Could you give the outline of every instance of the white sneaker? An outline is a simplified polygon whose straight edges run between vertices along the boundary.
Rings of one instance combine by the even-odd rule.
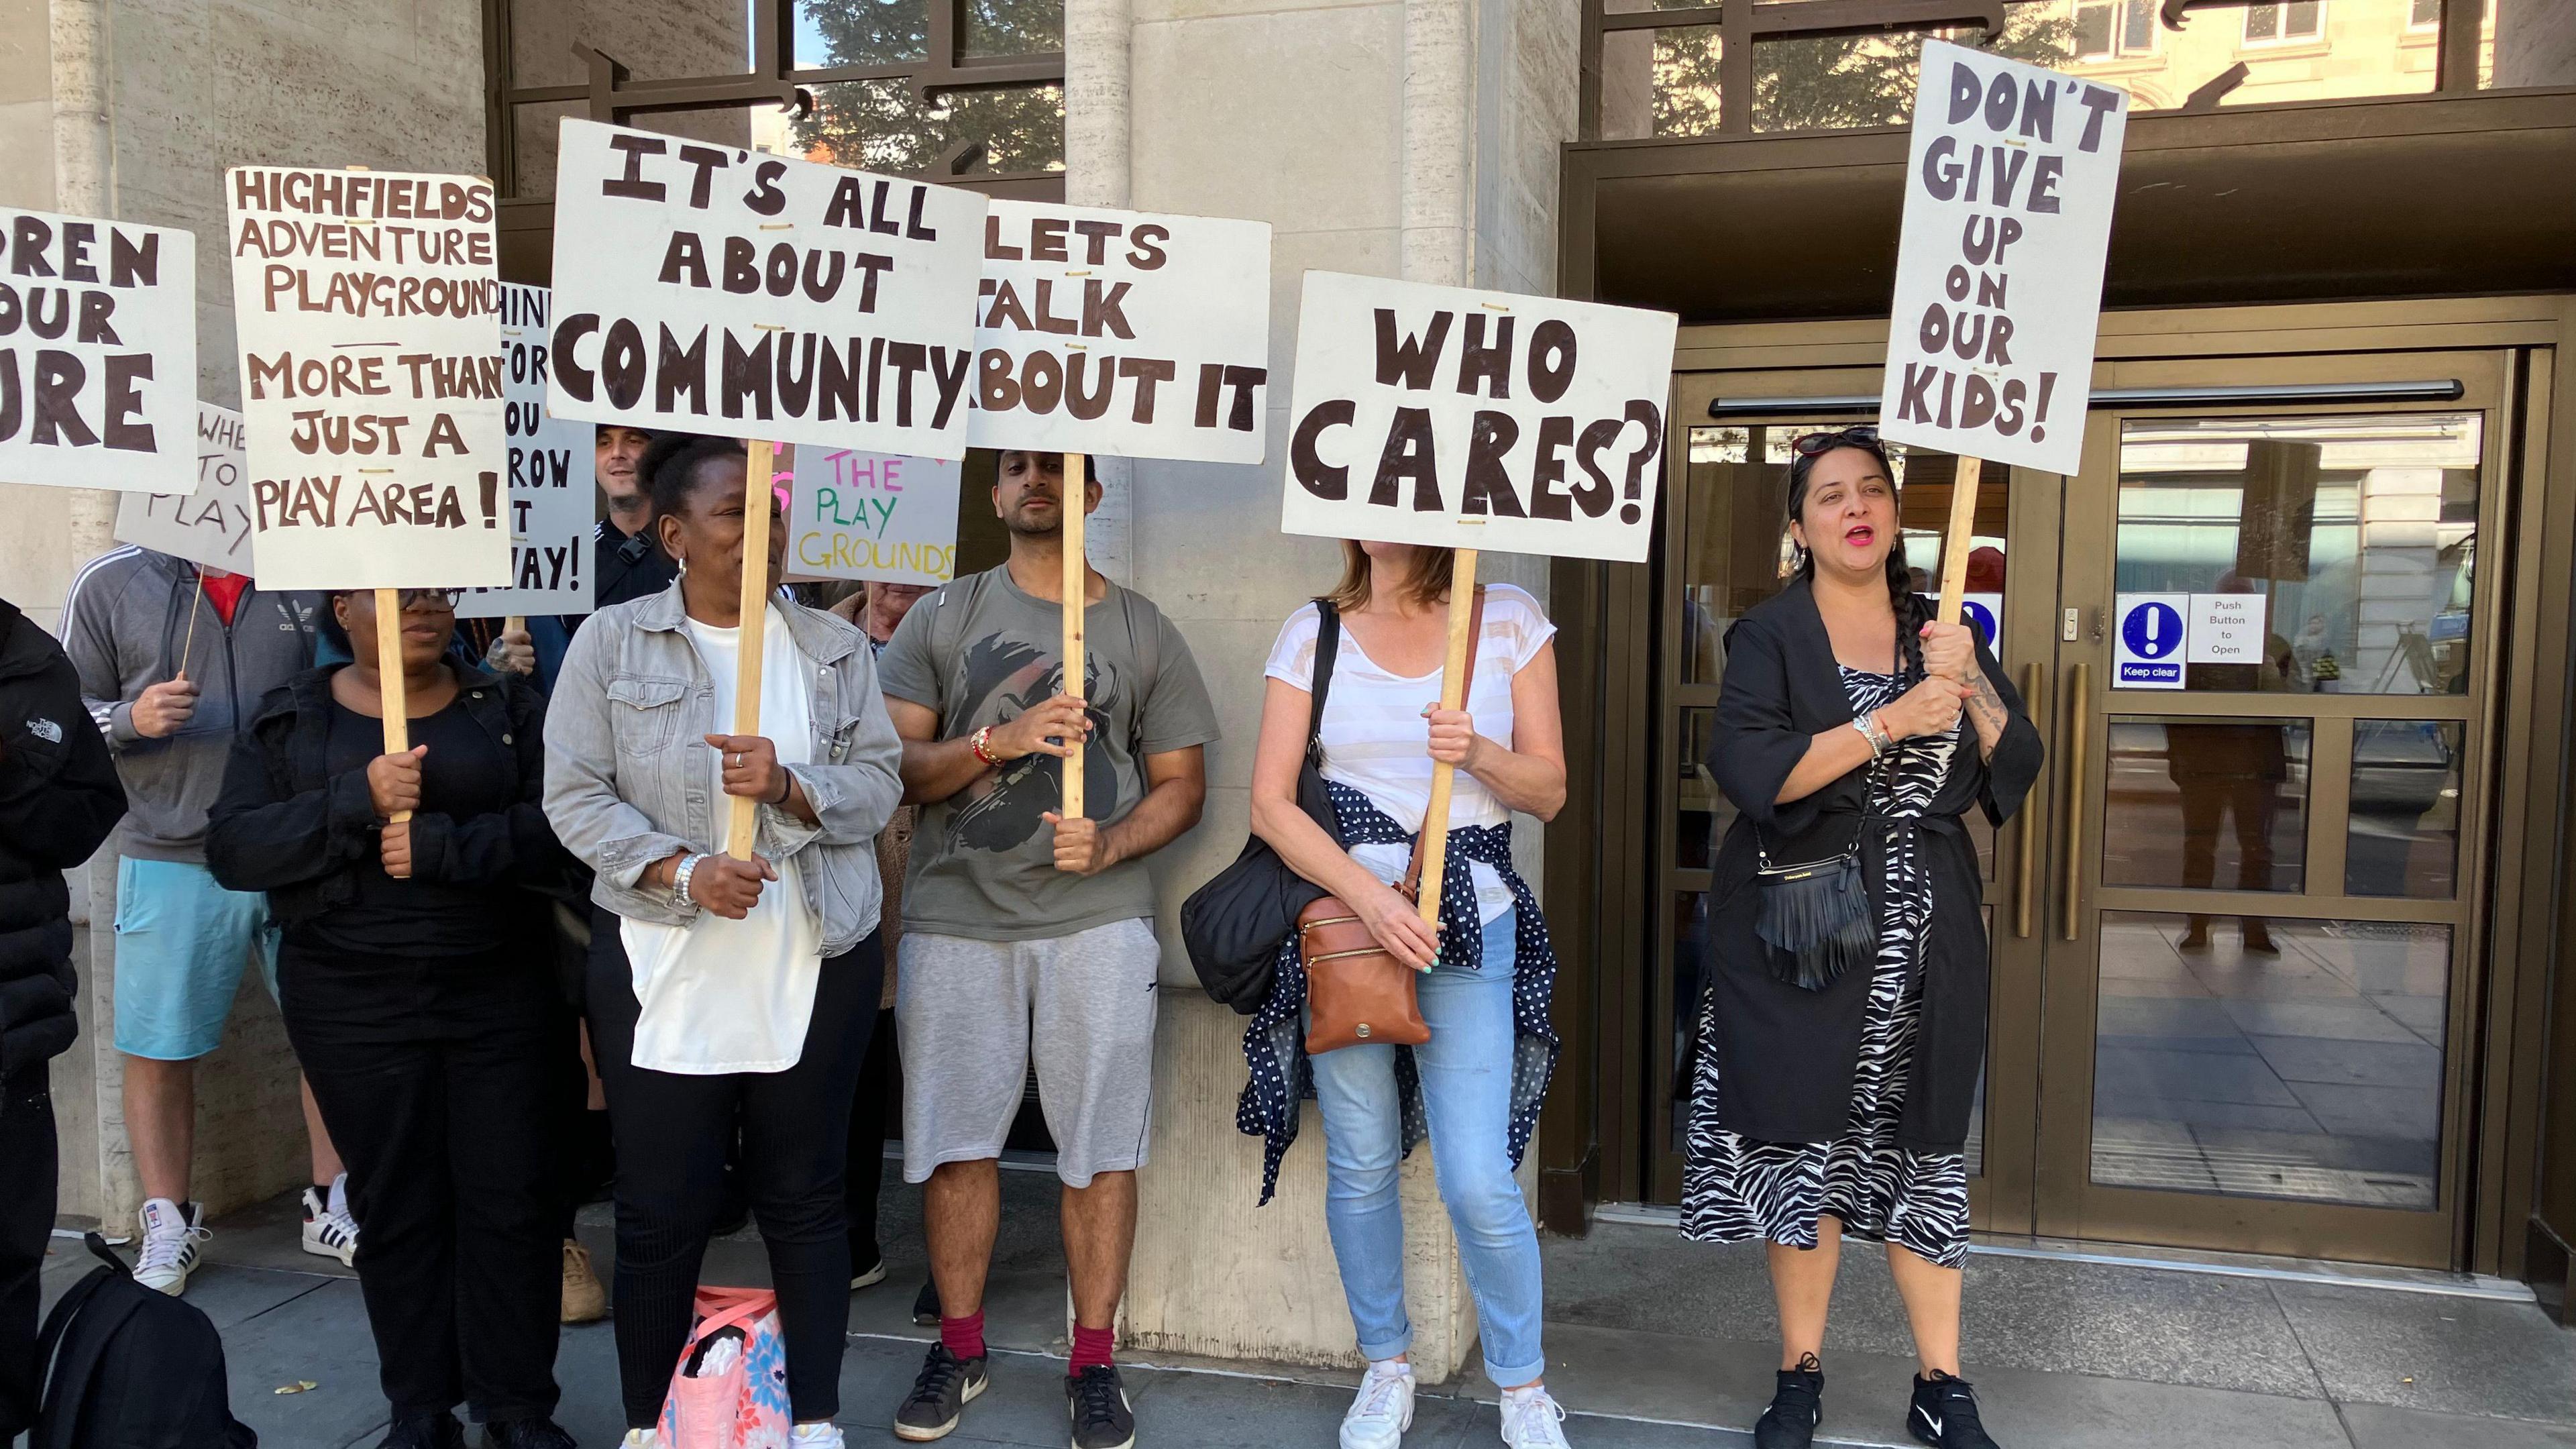
[[[304,1217],[302,1228],[302,1248],[309,1254],[336,1258],[346,1266],[353,1266],[360,1228],[345,1207],[345,1173],[333,1185],[333,1192],[327,1197],[317,1189],[308,1186],[302,1194]],[[335,1208],[330,1204],[336,1199],[343,1205]]]
[[[1396,1449],[1414,1417],[1416,1378],[1408,1362],[1372,1363],[1339,1429],[1340,1449]]]
[[[621,1442],[621,1449],[660,1449],[661,1443],[657,1429],[629,1429]]]
[[[211,1236],[202,1225],[202,1205],[191,1203],[184,1207],[164,1197],[147,1200],[139,1213],[140,1240],[133,1278],[144,1286],[177,1298],[184,1293],[187,1280],[200,1261],[200,1244]]]
[[[1525,1391],[1505,1391],[1501,1405],[1501,1438],[1510,1449],[1570,1449],[1561,1426],[1568,1412],[1547,1394],[1542,1386]]]
[[[794,1426],[789,1443],[793,1449],[846,1449],[846,1439],[837,1424],[825,1422],[816,1424]]]

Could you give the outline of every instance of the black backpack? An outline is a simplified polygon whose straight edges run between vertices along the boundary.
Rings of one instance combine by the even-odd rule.
[[[230,1415],[225,1362],[219,1332],[200,1308],[135,1283],[129,1270],[97,1233],[90,1233],[86,1245],[104,1264],[65,1294],[47,1317],[37,1347],[42,1402],[27,1449],[256,1449],[257,1434]]]

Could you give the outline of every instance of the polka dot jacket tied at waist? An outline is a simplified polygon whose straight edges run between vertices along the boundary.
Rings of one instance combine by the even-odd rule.
[[[1467,970],[1481,970],[1483,928],[1468,862],[1487,864],[1506,882],[1516,902],[1514,1004],[1516,1040],[1507,1151],[1516,1170],[1537,1123],[1560,1046],[1548,1014],[1557,964],[1539,902],[1512,866],[1509,822],[1487,826],[1454,826],[1449,833],[1441,893],[1441,966]],[[1266,1140],[1260,1203],[1271,1201],[1281,1161],[1298,1133],[1299,1103],[1316,1095],[1304,1041],[1306,984],[1293,933],[1280,950],[1271,994],[1245,1030],[1244,1050],[1251,1073],[1238,1101],[1237,1130]],[[1357,789],[1326,780],[1344,844],[1409,843],[1414,838]],[[1429,1134],[1411,1048],[1395,1047],[1395,1074],[1402,1107],[1402,1147],[1407,1156]]]

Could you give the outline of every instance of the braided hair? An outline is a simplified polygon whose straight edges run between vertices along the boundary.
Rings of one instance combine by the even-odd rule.
[[[1928,601],[1914,591],[1901,526],[1893,532],[1884,570],[1902,660],[1899,670],[1900,686],[1909,686],[1926,676],[1921,647],[1921,630],[1933,617]],[[1811,450],[1793,447],[1788,476],[1786,522],[1799,523],[1808,492],[1810,475],[1817,460],[1833,451],[1850,447],[1870,454],[1893,486],[1896,471],[1874,428],[1850,428],[1826,436],[1827,442]],[[1800,549],[1793,579],[1812,580],[1815,567],[1813,549]]]

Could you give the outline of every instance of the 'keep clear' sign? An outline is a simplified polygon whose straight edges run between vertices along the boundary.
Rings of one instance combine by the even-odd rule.
[[[506,583],[511,558],[500,489],[506,458],[493,189],[475,177],[273,167],[236,167],[227,173],[228,221],[259,583],[270,589],[491,586]]]
[[[974,323],[987,200],[974,192],[567,118],[561,123],[555,196],[555,303],[549,409],[566,419],[958,458],[965,452],[977,342]]]
[[[1881,409],[1881,429],[1889,440],[2066,475],[2078,472],[2105,267],[2129,98],[2119,90],[1934,39],[1923,46]]]
[[[243,419],[237,412],[200,401],[197,407],[196,486],[192,492],[169,494],[128,493],[121,498],[113,533],[117,541],[171,555],[205,567],[243,575],[253,573],[252,527],[248,496],[242,485],[244,458]]]
[[[195,484],[196,337],[194,237],[189,231],[0,207],[0,482],[185,495]]]
[[[554,418],[544,407],[548,352],[549,289],[505,282],[501,288],[505,421],[508,439],[507,500],[512,550],[510,587],[472,590],[458,605],[458,616],[484,618],[536,614],[586,614],[592,611],[595,584],[590,555],[595,516],[594,428]]]
[[[1166,215],[995,200],[985,224],[976,408],[969,431],[976,446],[1247,464],[1263,462],[1269,339],[1271,227],[1263,222]]]
[[[799,448],[792,485],[787,570],[792,579],[842,578],[938,585],[953,578],[962,466],[959,461],[852,451]]]
[[[1647,557],[1665,437],[1664,413],[1678,319],[1668,313],[1343,274],[1308,272],[1302,298],[1282,530],[1294,534],[1629,561]]]

